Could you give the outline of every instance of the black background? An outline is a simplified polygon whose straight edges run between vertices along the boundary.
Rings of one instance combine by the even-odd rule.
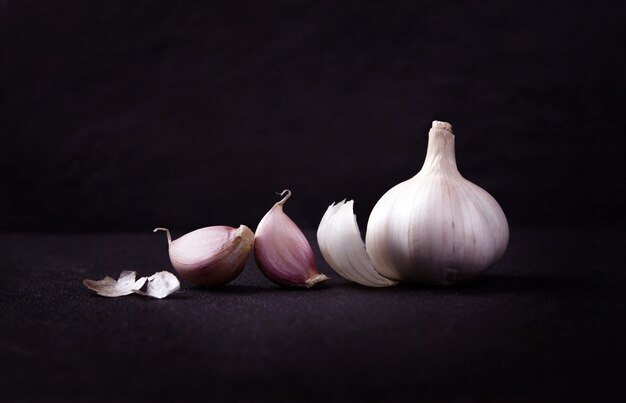
[[[452,122],[456,134],[458,163],[462,174],[494,195],[513,224],[614,222],[625,199],[624,120],[626,64],[624,2],[532,2],[515,3],[437,2],[190,2],[164,1],[50,2],[2,2],[3,42],[2,142],[0,149],[0,228],[56,231],[147,230],[160,225],[183,231],[216,224],[254,226],[277,198],[273,192],[289,187],[295,194],[287,209],[302,226],[316,226],[329,203],[346,198],[355,198],[357,215],[363,226],[375,202],[390,187],[416,173],[422,165],[431,120]]]
[[[623,205],[625,201],[626,2],[291,1],[274,2],[88,1],[9,1],[1,1],[0,198],[0,400],[108,401],[113,400],[287,401],[402,400],[523,401],[588,399],[622,401],[626,330]],[[425,155],[428,129],[435,118],[454,125],[459,171],[498,199],[510,222],[511,238],[506,255],[480,281],[457,287],[443,288],[405,285],[379,290],[348,284],[325,264],[314,241],[317,224],[330,202],[353,197],[362,231],[375,201],[389,188],[419,171]],[[310,291],[281,289],[263,278],[252,259],[240,278],[217,290],[198,289],[183,282],[183,289],[164,301],[133,296],[109,300],[92,294],[80,283],[133,268],[142,276],[170,267],[163,236],[149,233],[156,226],[169,226],[175,234],[210,225],[256,225],[285,187],[294,191],[285,211],[303,228],[329,281]]]

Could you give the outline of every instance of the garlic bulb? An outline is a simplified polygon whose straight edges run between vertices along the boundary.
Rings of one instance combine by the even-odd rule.
[[[420,282],[447,285],[470,279],[480,274],[503,256],[510,236],[508,226],[504,213],[494,198],[485,191],[462,177],[457,168],[455,158],[454,138],[451,125],[444,122],[434,121],[429,133],[428,149],[424,165],[418,174],[390,189],[376,204],[369,218],[366,235],[366,249],[373,265],[379,273],[388,278],[401,281]]]
[[[344,278],[362,285],[373,287],[384,287],[397,284],[397,282],[388,279],[380,275],[372,265],[366,251],[353,210],[353,201],[343,202],[329,206],[318,227],[317,236],[319,246],[324,258],[333,269]]]
[[[253,247],[254,239],[254,234],[248,227],[242,225],[237,229],[226,226],[214,226],[198,229],[172,241],[169,230],[165,228],[156,228],[155,231],[167,231],[170,261],[180,276],[196,285],[203,286],[216,286],[226,284],[238,276],[244,268],[248,257]]]
[[[256,230],[254,248],[256,262],[265,276],[272,281],[282,286],[300,286],[309,288],[318,283],[327,280],[327,276],[319,273],[311,247],[303,233],[298,227],[283,211],[283,205],[291,195],[291,191],[285,189],[280,195],[286,195],[283,199],[276,203],[262,219]]]

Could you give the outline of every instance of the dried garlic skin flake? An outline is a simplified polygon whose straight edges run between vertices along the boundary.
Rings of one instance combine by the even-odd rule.
[[[134,291],[143,287],[147,279],[146,277],[142,277],[136,281],[136,272],[124,270],[121,273],[117,281],[108,276],[101,280],[94,280],[86,279],[82,282],[86,287],[94,291],[99,295],[107,297],[118,297],[132,294]]]
[[[161,271],[156,273],[148,278],[146,290],[145,292],[138,289],[132,290],[136,293],[142,295],[160,299],[164,298],[180,289],[180,283],[176,276],[169,272],[165,271]]]
[[[164,298],[176,291],[180,289],[180,283],[176,276],[169,272],[165,271],[158,272],[149,277],[142,277],[136,281],[136,272],[124,270],[120,275],[117,281],[108,276],[101,280],[93,280],[87,279],[82,282],[86,287],[94,291],[99,295],[107,297],[118,297],[132,294],[134,293],[159,299]],[[146,291],[140,290],[147,282]]]
[[[363,242],[353,209],[353,200],[345,201],[329,206],[320,223],[317,233],[318,245],[325,260],[336,272],[346,279],[365,286],[374,287],[384,287],[396,285],[397,282],[386,278],[379,274],[372,265]]]

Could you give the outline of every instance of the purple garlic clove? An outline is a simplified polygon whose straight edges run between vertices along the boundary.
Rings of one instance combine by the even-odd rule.
[[[214,226],[202,228],[191,232],[173,241],[167,228],[158,228],[153,231],[161,230],[167,232],[169,247],[169,254],[172,265],[181,277],[198,286],[218,286],[228,283],[238,276],[243,270],[254,243],[254,234],[245,224],[237,228],[226,226]]]
[[[260,269],[267,278],[280,285],[303,287],[309,288],[318,283],[327,280],[327,276],[319,273],[311,246],[302,232],[298,227],[283,211],[283,205],[291,195],[290,190],[284,190],[280,195],[286,195],[281,201],[277,202],[263,218],[257,227],[254,244],[255,259]]]

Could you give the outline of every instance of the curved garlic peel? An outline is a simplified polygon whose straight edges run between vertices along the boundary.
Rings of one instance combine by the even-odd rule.
[[[317,239],[322,255],[331,267],[339,274],[346,279],[370,287],[383,287],[395,285],[397,282],[386,278],[379,274],[372,265],[361,237],[355,215],[353,211],[353,201],[345,201],[329,206],[320,223],[317,233]]]
[[[172,264],[180,276],[196,285],[203,286],[218,286],[228,283],[238,276],[244,269],[249,255],[252,250],[254,241],[254,234],[245,224],[236,229],[226,226],[215,226],[202,228],[191,232],[171,242],[168,229],[162,228],[154,229],[168,231],[169,255]]]
[[[134,289],[133,292],[146,296],[161,299],[180,289],[180,283],[176,276],[169,272],[165,271],[160,271],[147,278],[147,284],[145,292],[138,289]]]
[[[136,272],[124,270],[120,275],[117,281],[108,276],[101,280],[91,280],[87,279],[82,282],[86,287],[94,291],[99,295],[107,297],[118,297],[128,295],[135,293],[146,296],[161,299],[180,289],[180,284],[177,278],[171,273],[164,271],[156,273],[149,277],[142,277],[136,281]],[[148,284],[145,292],[140,290],[146,283]]]
[[[390,189],[378,202],[371,213],[366,232],[366,248],[373,265],[383,276],[397,280],[422,282],[446,285],[470,279],[480,274],[494,263],[503,255],[508,243],[509,231],[505,215],[496,201],[485,191],[462,177],[456,165],[452,127],[448,123],[435,121],[430,131],[427,155],[421,171],[412,178]]]
[[[101,280],[93,280],[87,279],[83,280],[83,284],[88,288],[94,291],[99,295],[107,297],[118,297],[132,294],[136,289],[140,289],[146,283],[146,277],[142,277],[136,281],[136,272],[124,270],[121,273],[117,281],[108,276]]]
[[[267,278],[280,285],[289,286],[300,286],[309,288],[318,283],[327,280],[327,276],[319,273],[311,247],[303,233],[297,226],[283,211],[283,205],[291,195],[290,190],[285,190],[280,195],[286,195],[281,201],[277,202],[263,218],[257,227],[254,244],[255,258],[260,269]]]

